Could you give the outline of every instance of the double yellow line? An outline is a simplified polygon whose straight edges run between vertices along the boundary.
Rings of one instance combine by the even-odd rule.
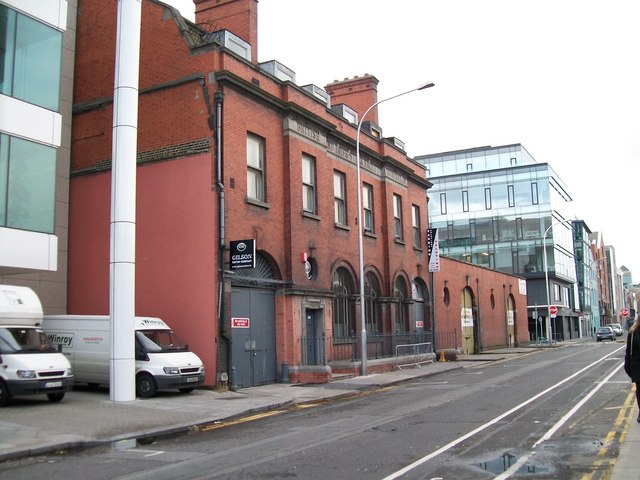
[[[614,429],[608,433],[603,443],[596,456],[597,460],[592,465],[591,471],[581,477],[581,480],[607,480],[611,478],[612,472],[616,462],[616,458],[605,458],[618,435],[618,444],[622,445],[626,438],[631,421],[635,411],[635,389],[632,389],[628,395],[614,422]]]

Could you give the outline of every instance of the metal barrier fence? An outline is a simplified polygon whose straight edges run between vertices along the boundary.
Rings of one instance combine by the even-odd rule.
[[[429,342],[422,343],[418,343],[405,345],[400,345],[396,346],[396,361],[395,365],[399,370],[403,370],[403,367],[415,367],[420,368],[421,365],[428,363],[435,363],[434,360],[433,345]]]

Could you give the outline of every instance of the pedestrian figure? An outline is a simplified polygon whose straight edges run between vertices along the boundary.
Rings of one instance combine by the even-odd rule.
[[[640,410],[640,313],[636,319],[636,320],[630,328],[627,337],[626,350],[624,364],[625,371],[635,385],[636,389],[636,398],[639,409]],[[640,424],[640,411],[636,421]]]

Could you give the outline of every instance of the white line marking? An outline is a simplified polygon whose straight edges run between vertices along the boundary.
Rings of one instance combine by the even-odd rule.
[[[394,480],[452,448],[473,436],[492,426],[512,414],[566,383],[609,357],[617,352],[617,350],[606,355],[600,359],[585,367],[568,377],[554,385],[537,394],[526,401],[518,405],[462,436],[445,445],[439,449],[421,458],[409,465],[383,478],[383,480]]]
[[[157,452],[150,453],[144,456],[146,457],[150,457],[163,454],[165,452],[163,451],[155,451]]]
[[[601,382],[596,385],[589,393],[568,412],[540,439],[533,445],[534,449],[543,442],[551,438],[555,433],[558,430],[603,386],[606,382],[624,366],[620,364]]]

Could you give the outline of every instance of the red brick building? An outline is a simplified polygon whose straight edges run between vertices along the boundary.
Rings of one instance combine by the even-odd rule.
[[[136,313],[164,318],[204,361],[209,386],[229,380],[232,386],[243,387],[273,382],[287,374],[292,381],[326,381],[340,361],[358,364],[360,324],[356,159],[356,117],[377,100],[377,78],[368,75],[330,84],[325,88],[295,85],[295,73],[277,62],[258,63],[257,0],[196,0],[196,23],[187,22],[173,9],[155,0],[143,0],[140,60],[136,240]],[[423,167],[409,159],[398,140],[384,137],[374,108],[367,117],[360,137],[363,195],[365,302],[369,358],[393,356],[395,344],[432,340],[431,300],[426,243],[428,182]],[[78,7],[70,197],[68,312],[78,314],[108,314],[111,140],[116,24],[116,0],[79,0]],[[517,342],[526,341],[526,296],[517,293],[517,278],[444,259],[447,275],[436,273],[436,292],[450,291],[449,306],[435,302],[436,330],[456,333],[461,350],[464,333],[460,323],[468,298],[475,304],[477,347],[509,345],[507,303],[517,313]],[[237,246],[254,251],[255,268],[236,268],[230,249]]]

